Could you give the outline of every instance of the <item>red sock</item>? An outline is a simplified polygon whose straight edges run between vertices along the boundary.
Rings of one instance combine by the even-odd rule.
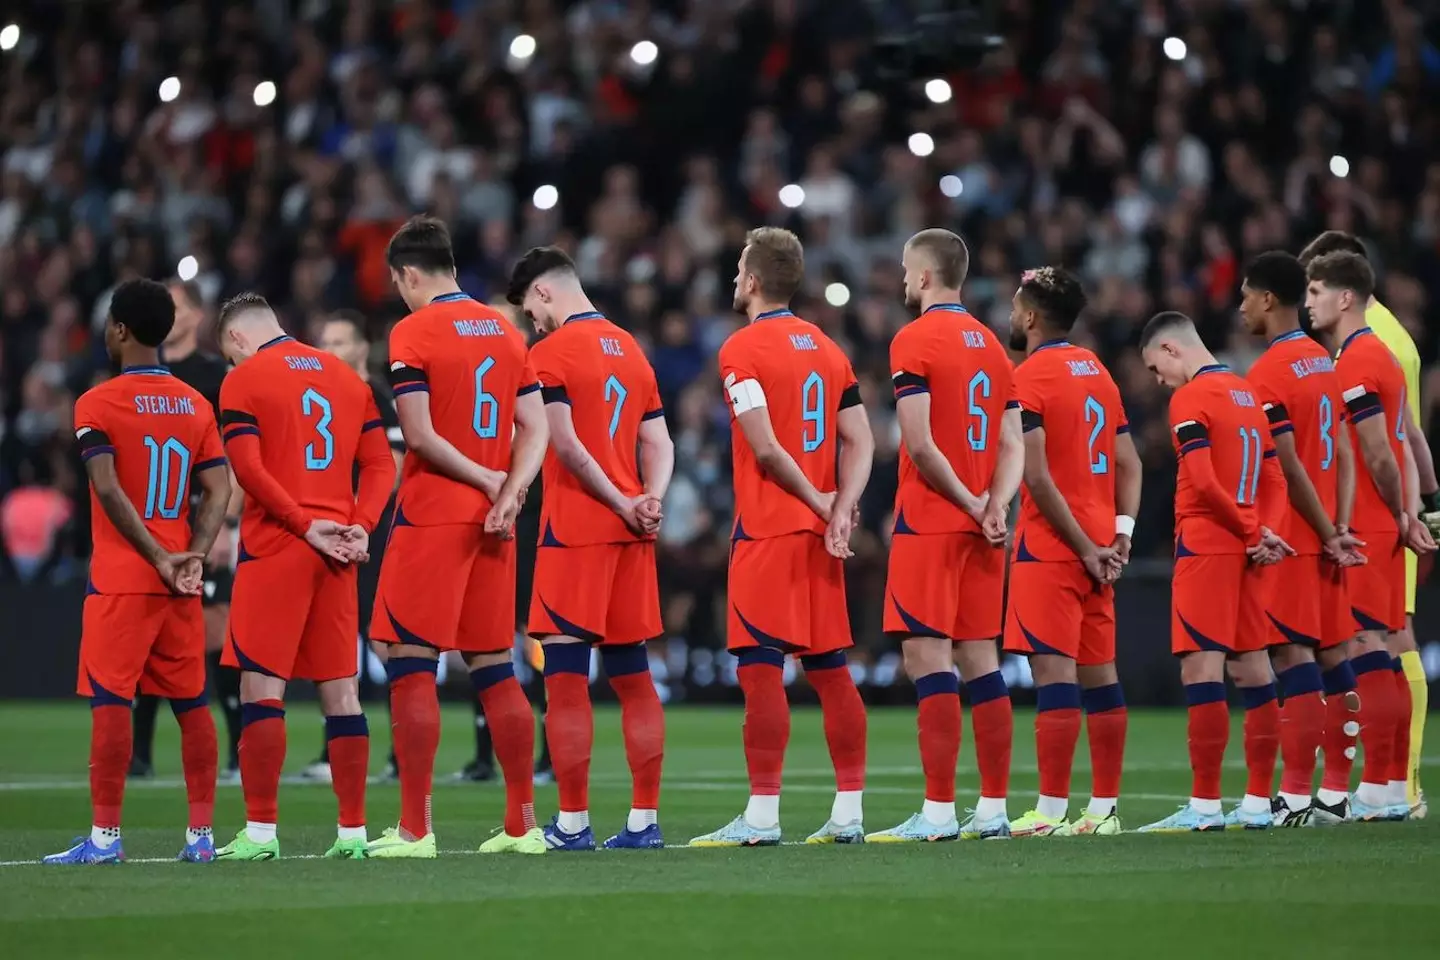
[[[1405,675],[1399,668],[1396,660],[1397,668],[1393,674],[1396,690],[1394,709],[1396,713],[1390,777],[1391,781],[1407,781],[1409,776],[1410,730],[1412,714],[1412,697],[1408,681]]]
[[[1363,658],[1375,654],[1366,654],[1352,661],[1356,667],[1356,690],[1360,697],[1360,736],[1365,754],[1361,778],[1361,782],[1376,785],[1388,785],[1393,754],[1396,708],[1396,685],[1387,654],[1382,654],[1386,664],[1382,669],[1363,669]]]
[[[431,809],[434,764],[440,737],[440,718],[436,678],[436,662],[425,658],[398,658],[387,661],[387,672],[390,677],[391,720],[393,744],[400,783],[401,807],[399,826],[404,835],[417,839],[433,832]]]
[[[594,728],[589,689],[588,673],[550,672],[544,678],[547,701],[545,725],[559,797],[559,810],[566,812],[588,811],[588,778],[593,745]],[[583,653],[587,668],[590,651],[588,646],[571,644]],[[546,650],[548,664],[553,648]]]
[[[918,677],[915,682],[918,699],[917,723],[920,753],[925,780],[925,800],[943,803],[954,802],[957,765],[962,733],[962,714],[959,696],[959,679],[953,672],[945,671]]]
[[[471,671],[472,680],[477,690],[494,743],[496,756],[504,775],[506,790],[505,832],[512,837],[522,836],[536,826],[533,802],[535,718],[524,692],[514,675],[513,664],[507,662]]]
[[[610,674],[610,683],[621,703],[622,725],[627,757],[632,776],[632,808],[642,810],[657,810],[664,754],[665,724],[664,711],[648,669],[643,672],[622,675]]]
[[[1079,685],[1072,682],[1042,685],[1037,691],[1038,711],[1035,718],[1035,731],[1039,779],[1039,794],[1046,797],[1069,798],[1074,755],[1081,725]]]
[[[278,816],[278,788],[286,751],[285,709],[281,700],[268,699],[242,705],[242,729],[239,746],[239,758],[247,821],[259,823],[276,824]]]
[[[328,753],[332,775],[332,787],[338,802],[338,826],[348,828],[363,827],[366,823],[366,792],[370,745],[367,718],[362,714],[326,717],[326,730]]]
[[[213,716],[202,698],[176,714],[181,736],[181,755],[189,809],[188,826],[193,829],[212,827],[218,760],[217,734]],[[172,710],[178,704],[172,701]]]
[[[1221,796],[1221,775],[1225,751],[1229,736],[1229,714],[1223,682],[1186,684],[1188,707],[1188,745],[1193,778],[1191,796],[1196,799],[1220,800]]]
[[[1323,765],[1321,783],[1323,789],[1348,793],[1350,789],[1357,740],[1360,724],[1359,698],[1354,690],[1327,694],[1325,701],[1325,715],[1323,739]]]
[[[90,777],[93,826],[119,829],[126,780],[133,744],[132,719],[131,707],[127,704],[109,703],[92,707],[92,736],[90,756]]]
[[[1086,724],[1092,771],[1092,796],[1102,798],[1119,798],[1124,752],[1128,723],[1128,712],[1124,704],[1122,687],[1116,684],[1082,690],[1082,701],[1086,714]]]
[[[1283,762],[1281,792],[1306,796],[1311,795],[1318,750],[1325,740],[1326,705],[1320,691],[1314,690],[1297,695],[1287,694],[1281,713],[1281,750]]]
[[[743,738],[751,795],[778,795],[780,791],[784,759],[790,732],[790,714],[783,682],[783,657],[776,658],[779,662],[757,658],[751,661],[749,656],[741,656],[738,677],[745,699]],[[763,650],[758,654],[768,654],[773,651]]]
[[[971,699],[972,726],[976,747],[977,765],[981,779],[980,796],[999,800],[1007,796],[1013,738],[1013,711],[1008,689],[999,670],[967,682],[966,687]]]
[[[1273,682],[1262,687],[1241,688],[1246,705],[1244,721],[1244,749],[1248,775],[1246,793],[1253,796],[1270,798],[1274,782],[1274,774],[1280,743],[1280,730],[1281,716]]]
[[[865,785],[867,718],[865,708],[842,653],[837,653],[837,666],[806,666],[806,676],[821,701],[824,730],[836,778],[836,789],[840,792],[863,790]],[[802,658],[802,665],[811,657]]]

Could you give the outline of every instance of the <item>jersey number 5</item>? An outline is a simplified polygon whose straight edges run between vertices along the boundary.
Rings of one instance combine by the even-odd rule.
[[[991,381],[987,373],[983,370],[974,374],[967,387],[968,412],[973,421],[967,428],[967,440],[972,451],[981,452],[986,451],[988,439],[988,414],[976,399],[989,399],[991,395]]]
[[[1085,401],[1084,410],[1085,422],[1093,425],[1090,431],[1088,441],[1090,472],[1094,474],[1106,474],[1108,470],[1108,457],[1104,452],[1096,453],[1095,446],[1106,423],[1105,411],[1103,406],[1092,396],[1087,396]]]
[[[483,384],[484,375],[496,365],[493,357],[488,357],[475,369],[474,380],[476,397],[472,420],[472,426],[477,436],[483,439],[494,439],[498,434],[498,401],[494,396],[485,391]]]
[[[822,446],[826,438],[824,381],[818,372],[812,371],[803,383],[802,390],[802,448],[805,453],[813,452]]]
[[[1260,431],[1256,428],[1239,427],[1239,434],[1242,444],[1242,467],[1237,494],[1237,503],[1241,505],[1253,504],[1256,497],[1263,456]]]
[[[322,443],[318,446],[313,442],[305,446],[306,470],[317,471],[326,469],[333,461],[334,445],[333,436],[329,428],[332,421],[332,409],[330,401],[311,387],[302,394],[301,403],[303,415],[310,417],[317,409],[321,415],[315,425],[315,429]]]
[[[149,455],[149,469],[144,519],[151,520],[158,514],[161,518],[169,520],[178,518],[185,500],[190,464],[190,452],[182,443],[173,437],[160,442],[148,435],[142,438]],[[173,496],[171,492],[172,477],[174,481]],[[172,460],[177,461],[172,473]]]
[[[614,405],[608,431],[610,439],[613,440],[620,424],[623,407],[627,397],[627,391],[616,376],[612,375],[604,383],[604,398],[606,402],[613,402]]]

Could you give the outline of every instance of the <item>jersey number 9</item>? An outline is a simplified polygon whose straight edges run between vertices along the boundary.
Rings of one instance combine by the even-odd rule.
[[[818,372],[812,371],[802,385],[802,448],[805,453],[810,453],[819,449],[824,443],[826,437],[824,381]]]

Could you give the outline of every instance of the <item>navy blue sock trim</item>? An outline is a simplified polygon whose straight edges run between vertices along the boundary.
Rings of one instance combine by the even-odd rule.
[[[1190,684],[1185,685],[1187,704],[1192,707],[1217,702],[1224,702],[1226,698],[1225,683],[1216,681]]]
[[[129,709],[133,708],[133,702],[127,699],[118,697],[105,691],[101,691],[90,697],[90,705],[91,709],[107,706],[120,706]]]
[[[959,695],[960,685],[959,677],[952,671],[930,673],[915,680],[917,700],[923,700],[929,697],[939,695]]]
[[[478,694],[491,687],[508,679],[514,679],[514,667],[513,662],[508,661],[501,663],[479,668],[469,672],[474,691]]]
[[[208,696],[203,693],[197,697],[185,699],[173,699],[169,701],[173,715],[177,718],[183,714],[208,705]]]
[[[1080,688],[1077,683],[1055,683],[1041,686],[1037,688],[1037,712],[1044,712],[1065,709],[1079,709],[1081,705],[1081,697]]]
[[[842,649],[824,654],[804,655],[800,657],[802,667],[808,672],[817,670],[834,669],[847,667],[848,663],[846,655]]]
[[[965,687],[971,707],[994,700],[1009,696],[1008,688],[1000,671],[997,670],[966,682]]]
[[[1280,688],[1287,698],[1323,691],[1324,683],[1319,665],[1314,662],[1303,662],[1281,672],[1277,678]]]
[[[363,714],[331,716],[325,718],[326,741],[346,737],[367,737],[369,732],[367,717]]]
[[[742,648],[735,653],[741,667],[760,665],[765,665],[783,668],[785,655],[782,651],[773,648],[763,647]]]
[[[612,679],[623,676],[649,673],[648,651],[644,642],[631,645],[601,647],[601,659],[607,676]]]
[[[387,660],[385,666],[388,680],[392,683],[405,676],[418,673],[428,673],[433,676],[437,674],[438,668],[438,660],[422,657],[400,657]]]
[[[1118,682],[1101,687],[1082,690],[1081,696],[1084,709],[1087,714],[1094,714],[1125,707],[1125,703],[1122,686]]]
[[[1240,688],[1244,706],[1247,711],[1262,707],[1276,700],[1276,685],[1272,682],[1261,686]]]
[[[1393,671],[1396,673],[1403,673],[1403,667],[1401,659],[1398,656],[1393,659]]]
[[[1323,672],[1322,676],[1324,687],[1324,691],[1327,696],[1346,693],[1355,689],[1357,680],[1352,664],[1347,660]]]
[[[591,648],[586,643],[551,643],[544,645],[544,675],[547,677],[558,674],[575,674],[588,677],[591,657]]]
[[[1365,673],[1383,670],[1389,671],[1393,669],[1391,655],[1385,651],[1374,651],[1350,659],[1350,665],[1357,676]]]
[[[258,703],[242,703],[241,708],[241,723],[242,729],[256,722],[269,719],[278,719],[283,720],[285,716],[285,711],[283,707],[274,707]]]

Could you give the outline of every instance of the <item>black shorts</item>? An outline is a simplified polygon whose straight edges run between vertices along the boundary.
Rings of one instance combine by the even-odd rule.
[[[234,574],[228,567],[214,568],[207,567],[204,572],[204,579],[202,587],[202,607],[223,606],[230,605]]]

